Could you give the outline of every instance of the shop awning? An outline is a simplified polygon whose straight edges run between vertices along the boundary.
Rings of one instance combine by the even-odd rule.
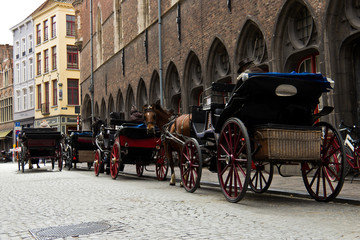
[[[12,131],[12,129],[10,130],[0,131],[0,139],[5,139],[5,137],[9,135]]]

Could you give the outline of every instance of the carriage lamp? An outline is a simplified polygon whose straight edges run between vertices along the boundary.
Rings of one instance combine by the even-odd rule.
[[[282,84],[278,86],[277,86],[275,90],[275,94],[280,97],[288,97],[293,96],[297,94],[297,88],[295,86],[288,84]]]

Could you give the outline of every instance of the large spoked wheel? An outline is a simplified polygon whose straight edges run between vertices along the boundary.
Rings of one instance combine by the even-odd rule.
[[[272,181],[274,168],[274,164],[273,163],[258,161],[256,161],[252,163],[251,179],[250,184],[251,189],[256,193],[262,193],[267,191],[270,186]]]
[[[56,153],[56,158],[58,162],[58,170],[61,171],[62,171],[63,165],[62,153],[63,147],[60,145],[58,149],[57,148],[55,155]]]
[[[141,162],[136,162],[136,173],[138,177],[141,177],[143,174],[144,168],[144,164],[143,166]]]
[[[101,157],[101,152],[98,148],[98,150],[96,150],[95,155],[94,166],[94,170],[95,176],[99,176],[100,171]]]
[[[224,124],[220,133],[217,152],[217,165],[218,177],[221,188],[224,195],[227,200],[234,203],[237,202],[243,198],[246,192],[250,180],[251,168],[251,151],[250,142],[246,127],[244,125],[238,118],[230,118]]]
[[[333,200],[340,192],[344,182],[344,163],[346,160],[345,149],[342,138],[337,130],[331,125],[325,122],[320,122],[315,125],[322,129],[321,148],[321,155],[319,161],[311,161],[303,162],[301,167],[303,180],[306,188],[310,195],[316,200],[325,202]]]
[[[164,145],[160,145],[160,148],[157,150],[156,155],[156,174],[157,178],[159,181],[163,181],[166,179],[168,171],[169,165],[169,163],[166,157]]]
[[[198,143],[194,138],[190,138],[184,144],[181,156],[180,163],[180,170],[182,183],[185,190],[192,193],[200,186],[200,182],[202,170],[202,157],[200,148]]]
[[[111,153],[110,160],[110,173],[111,177],[115,180],[117,178],[119,170],[119,164],[121,160],[120,156],[121,156],[120,144],[117,141],[113,146]]]

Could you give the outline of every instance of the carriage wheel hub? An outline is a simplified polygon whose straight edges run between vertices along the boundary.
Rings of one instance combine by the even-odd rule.
[[[227,155],[225,159],[227,165],[228,165],[232,162],[233,156],[234,155]]]

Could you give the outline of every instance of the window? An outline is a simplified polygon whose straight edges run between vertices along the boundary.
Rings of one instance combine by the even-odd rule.
[[[316,53],[317,54],[312,54],[305,57],[300,61],[296,70],[298,72],[300,72],[317,73],[319,68],[319,63],[318,54]]]
[[[41,101],[42,103],[41,94],[42,96],[41,89],[41,85],[37,85],[37,101],[38,99],[37,105],[37,109],[41,109]]]
[[[1,100],[0,101],[0,122],[7,122],[12,120],[13,113],[12,108],[13,110],[12,101],[12,97],[8,98],[5,99]]]
[[[57,80],[53,80],[52,82],[52,86],[53,102],[53,106],[54,106],[58,105],[57,100]]]
[[[51,19],[51,38],[57,37],[56,36],[56,16],[52,16]]]
[[[33,36],[31,35],[30,34],[28,38],[29,42],[28,40],[29,46],[28,45],[29,51],[29,53],[32,53],[33,48],[32,50],[33,46]]]
[[[66,36],[75,36],[75,16],[71,15],[66,15]]]
[[[29,108],[33,108],[34,106],[34,95],[33,88],[32,85],[29,89]]]
[[[18,41],[16,43],[16,52],[15,50],[16,59],[18,59],[20,55],[19,56],[20,52],[20,45]]]
[[[9,82],[9,72],[6,68],[4,75],[5,83],[5,87],[8,86]]]
[[[27,79],[26,64],[26,62],[24,61],[22,62],[23,74],[23,81],[26,81]]]
[[[47,41],[48,39],[48,20],[45,20],[43,23],[44,37],[44,41]]]
[[[26,54],[26,40],[24,37],[22,40],[22,56],[25,56]]]
[[[49,82],[46,82],[45,85],[45,103],[41,104],[42,105],[41,110],[41,111],[43,115],[48,114],[50,113],[49,104],[50,106],[49,101],[49,97],[50,99],[49,92]]]
[[[37,26],[36,24],[36,44],[40,44],[41,42],[41,27],[39,23]]]
[[[25,89],[23,89],[23,109],[26,110],[27,108],[27,90]]]
[[[18,62],[16,65],[16,70],[15,68],[16,73],[15,78],[16,76],[16,83],[20,83],[20,66]]]
[[[52,48],[52,70],[56,70],[57,68],[57,53],[56,46],[55,46],[53,47]]]
[[[20,90],[16,91],[16,105],[15,103],[16,107],[16,111],[20,111],[21,101],[20,96],[21,98],[20,93],[20,91],[18,91]]]
[[[48,52],[49,52],[47,48],[44,52],[44,73],[48,73],[49,71],[49,56]]]
[[[76,79],[68,79],[68,105],[79,105],[79,93],[78,80]]]
[[[34,75],[33,77],[33,60],[31,57],[29,60],[29,78],[32,79],[33,79]]]
[[[67,49],[67,68],[74,69],[78,69],[78,51],[76,46],[69,46],[68,44]]]
[[[37,75],[40,75],[41,73],[41,53],[38,53],[37,56],[37,60],[36,58],[37,62]]]

